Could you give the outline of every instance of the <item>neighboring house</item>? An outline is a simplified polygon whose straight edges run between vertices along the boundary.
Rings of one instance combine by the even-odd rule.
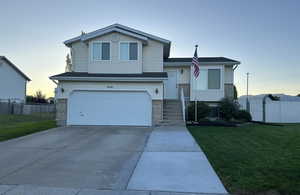
[[[27,81],[30,81],[29,77],[26,76],[23,72],[18,69],[16,65],[15,65],[4,56],[0,56],[0,101],[24,102],[25,102],[26,98],[26,89]]]
[[[164,105],[173,100],[179,100],[182,88],[186,100],[195,101],[203,101],[214,103],[225,97],[233,97],[234,68],[241,62],[222,57],[211,57],[199,58],[200,64],[200,75],[196,81],[191,70],[192,58],[169,58],[171,41],[118,24],[114,24],[105,28],[80,35],[63,43],[71,49],[72,72],[66,72],[49,78],[58,82],[56,91],[57,109],[57,121],[59,125],[134,125],[149,126],[159,124],[164,118]]]

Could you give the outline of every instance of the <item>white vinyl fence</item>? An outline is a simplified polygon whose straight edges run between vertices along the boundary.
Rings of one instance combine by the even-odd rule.
[[[279,123],[300,123],[300,102],[284,101],[272,101],[268,99],[266,102],[266,122]],[[263,108],[262,99],[254,99],[250,100],[249,99],[250,107],[250,111],[253,121],[263,121]],[[239,100],[240,106],[241,104],[242,109],[246,109],[246,101],[244,100]]]

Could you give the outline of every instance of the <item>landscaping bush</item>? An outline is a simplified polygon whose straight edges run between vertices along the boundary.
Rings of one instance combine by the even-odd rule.
[[[238,120],[247,121],[247,122],[252,121],[252,117],[250,113],[248,111],[244,110],[238,110],[235,114],[234,118]]]
[[[226,98],[225,98],[221,100],[219,104],[220,117],[225,120],[228,121],[229,121],[234,118],[234,117],[239,110],[239,104],[233,100]]]
[[[201,121],[199,120],[204,119],[209,116],[209,115],[211,111],[211,109],[206,103],[202,102],[197,102],[197,121]],[[190,102],[188,106],[188,119],[186,120],[191,121],[195,121],[195,102]]]

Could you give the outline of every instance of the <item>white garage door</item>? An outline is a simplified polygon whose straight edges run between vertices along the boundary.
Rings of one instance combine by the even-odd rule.
[[[152,102],[150,96],[145,92],[126,92],[114,91],[110,92],[106,91],[101,92],[99,91],[75,91],[69,96],[68,119],[68,125],[124,125],[147,126],[152,126]]]

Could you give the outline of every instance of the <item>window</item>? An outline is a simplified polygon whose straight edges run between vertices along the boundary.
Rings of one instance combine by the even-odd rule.
[[[121,42],[120,45],[120,60],[137,60],[138,58],[138,44],[135,42]]]
[[[208,72],[208,89],[220,89],[220,69],[209,69]]]
[[[220,89],[221,83],[221,76],[220,69],[201,69],[198,77],[195,81],[195,89],[199,90],[216,89]]]
[[[93,42],[92,45],[92,59],[93,61],[104,60],[110,60],[110,43],[108,42]]]

